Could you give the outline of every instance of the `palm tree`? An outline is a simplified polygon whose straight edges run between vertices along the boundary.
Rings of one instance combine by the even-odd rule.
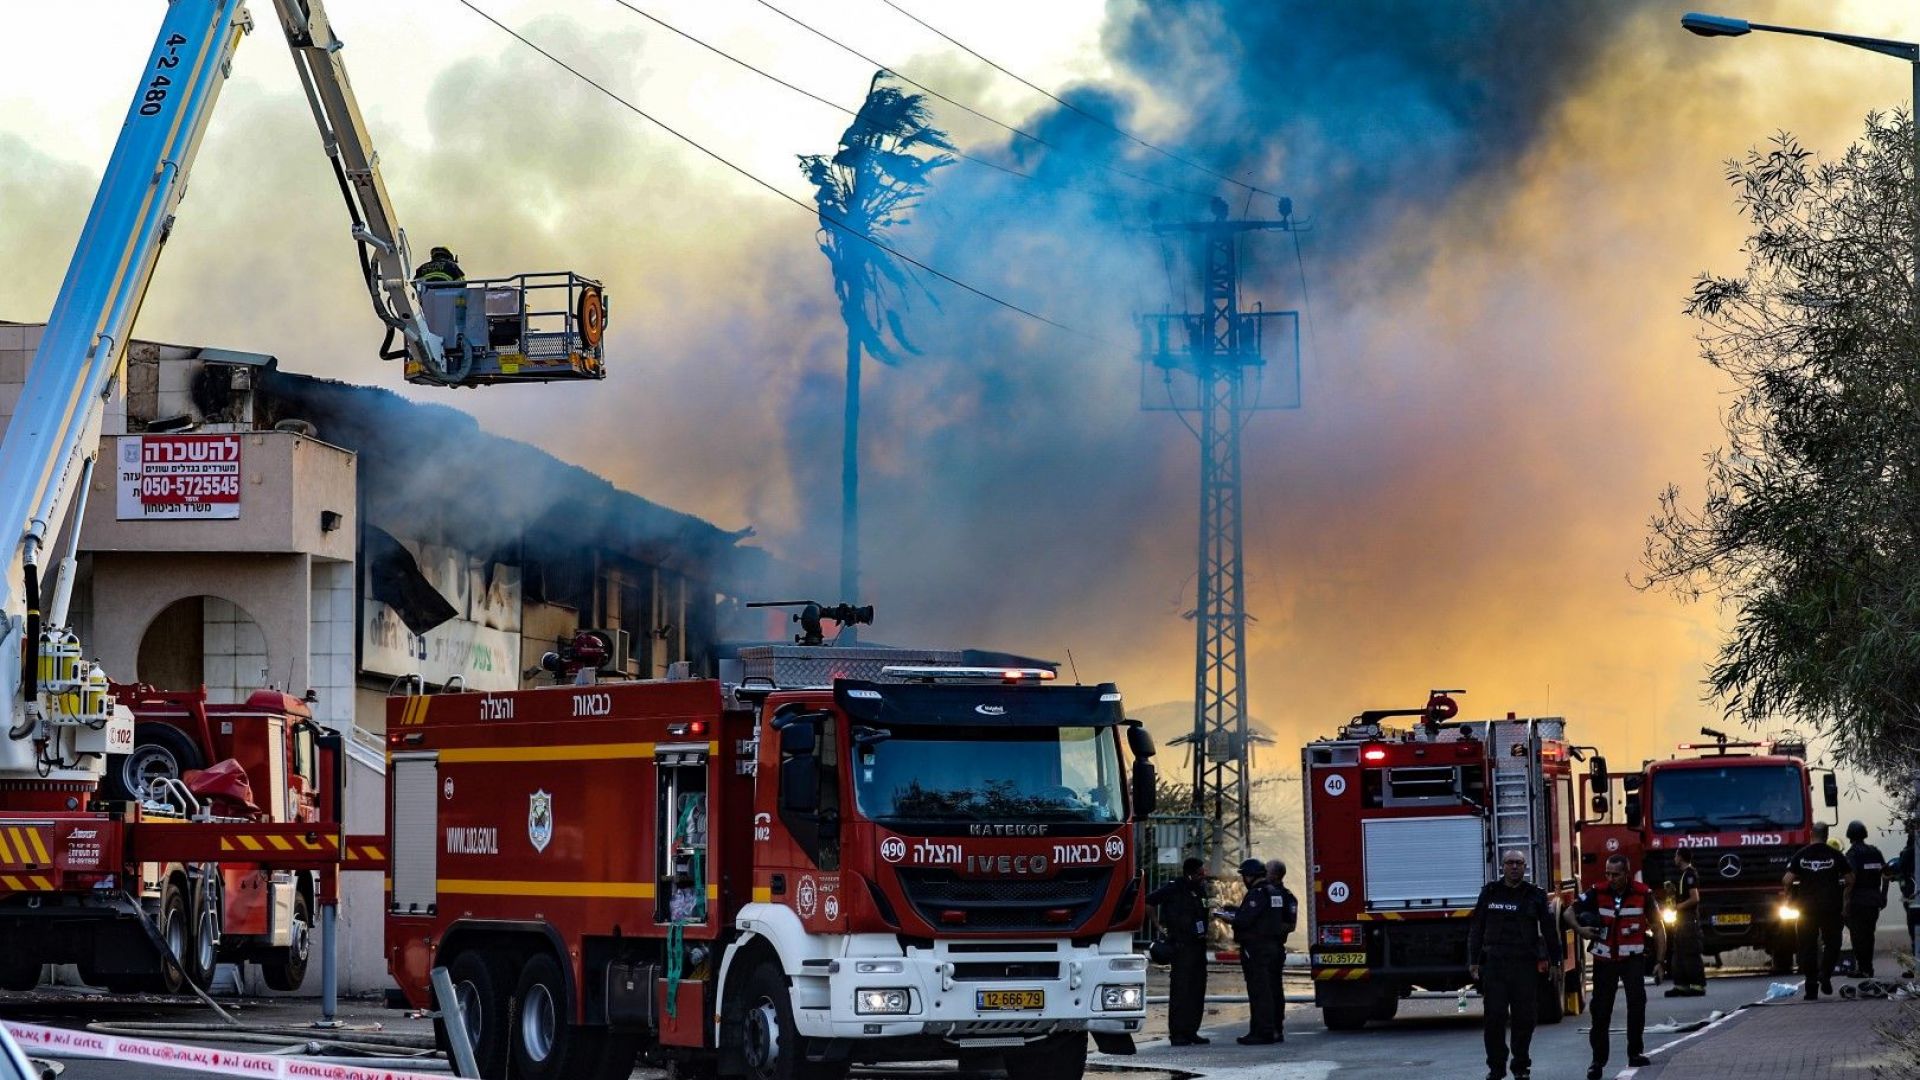
[[[863,352],[888,365],[898,364],[904,354],[919,353],[906,336],[899,312],[905,307],[910,283],[925,293],[900,264],[871,242],[892,228],[907,224],[933,172],[953,162],[952,145],[944,132],[931,126],[923,95],[906,93],[887,82],[889,72],[876,72],[864,103],[832,156],[803,155],[799,167],[814,187],[820,225],[820,246],[831,264],[836,294],[847,332],[842,484],[841,601],[859,602],[858,498],[858,437],[861,361]]]

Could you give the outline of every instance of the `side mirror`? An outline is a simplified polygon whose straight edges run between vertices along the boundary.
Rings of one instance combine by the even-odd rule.
[[[1132,792],[1132,801],[1136,818],[1144,818],[1153,814],[1157,807],[1157,771],[1150,761],[1136,758],[1131,776]]]
[[[1588,770],[1591,781],[1596,787],[1602,787],[1606,784],[1608,772],[1607,762],[1604,756],[1596,754],[1590,760],[1588,764]]]
[[[1622,786],[1624,791],[1628,793],[1635,793],[1640,791],[1642,786],[1642,777],[1637,774],[1622,777]]]
[[[1637,794],[1628,794],[1624,800],[1624,808],[1625,824],[1631,828],[1639,828],[1641,824],[1641,800]]]
[[[1829,809],[1837,807],[1838,792],[1837,779],[1835,773],[1829,772],[1823,776],[1823,793],[1825,804]]]
[[[779,728],[781,755],[786,756],[805,756],[810,757],[816,753],[817,745],[816,728],[811,720],[797,719]]]
[[[1156,751],[1152,737],[1138,721],[1128,721],[1127,732],[1127,741],[1130,754],[1136,759],[1152,758]]]
[[[1597,793],[1592,796],[1591,804],[1593,815],[1603,818],[1608,815],[1610,808],[1610,803],[1608,795]]]
[[[780,805],[785,812],[803,815],[817,814],[820,806],[820,774],[816,759],[809,754],[783,759],[780,768]]]

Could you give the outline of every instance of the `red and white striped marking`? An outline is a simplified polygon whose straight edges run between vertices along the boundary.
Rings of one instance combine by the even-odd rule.
[[[5,1027],[25,1053],[59,1057],[109,1058],[152,1066],[240,1076],[308,1080],[447,1080],[447,1075],[306,1061],[285,1056],[241,1052],[131,1038],[88,1031],[6,1022]]]

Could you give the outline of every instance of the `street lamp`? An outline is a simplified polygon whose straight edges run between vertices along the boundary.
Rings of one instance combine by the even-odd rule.
[[[1920,43],[1907,42],[1845,34],[1829,31],[1756,23],[1742,19],[1696,12],[1685,14],[1681,20],[1682,28],[1702,37],[1735,37],[1758,31],[1820,38],[1904,60],[1910,64],[1912,75],[1912,99],[1910,119],[1914,125],[1913,165],[1914,179],[1911,230],[1912,255],[1914,264],[1914,318],[1920,321]]]

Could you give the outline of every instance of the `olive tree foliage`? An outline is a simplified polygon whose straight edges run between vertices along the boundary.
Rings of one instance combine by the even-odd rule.
[[[1707,455],[1704,495],[1692,504],[1672,485],[1662,494],[1645,547],[1645,587],[1665,587],[1686,598],[1714,597],[1734,615],[1734,625],[1708,672],[1707,687],[1729,717],[1756,727],[1786,719],[1811,725],[1829,738],[1842,760],[1885,777],[1902,773],[1920,750],[1920,361],[1912,265],[1912,122],[1905,114],[1874,114],[1867,118],[1865,134],[1837,160],[1823,161],[1786,133],[1728,165],[1727,178],[1752,229],[1742,274],[1698,277],[1684,310],[1699,321],[1702,356],[1735,386],[1723,416],[1726,444]]]

